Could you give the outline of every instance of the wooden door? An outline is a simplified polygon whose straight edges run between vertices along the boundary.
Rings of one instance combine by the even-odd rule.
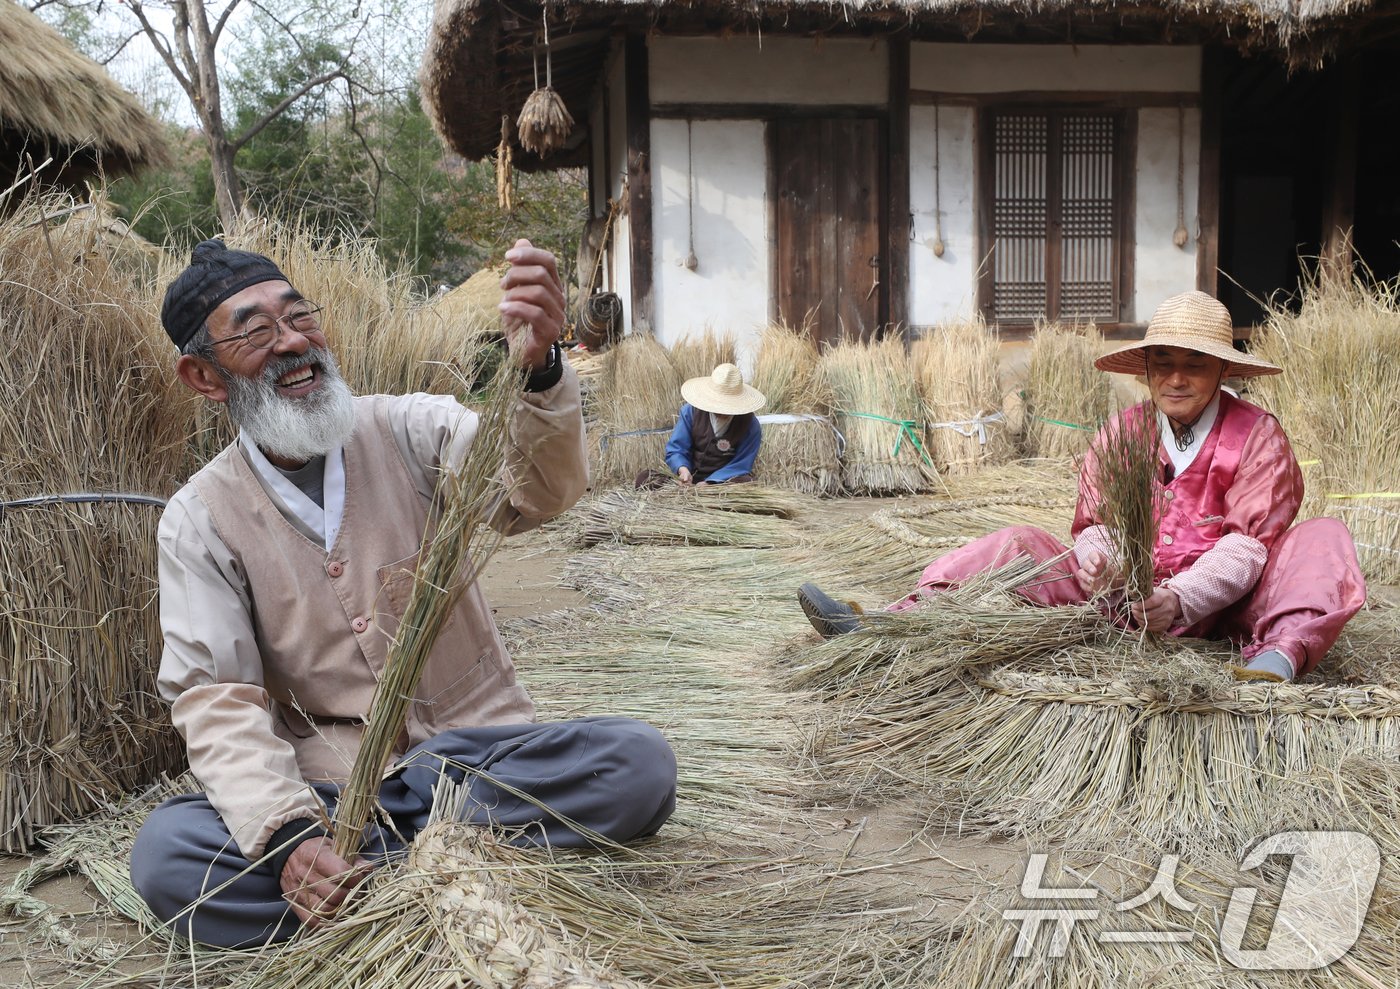
[[[777,318],[795,327],[811,319],[816,340],[866,339],[873,336],[888,311],[885,251],[881,250],[881,173],[883,134],[878,118],[800,118],[771,121],[769,127],[775,215],[775,286]]]

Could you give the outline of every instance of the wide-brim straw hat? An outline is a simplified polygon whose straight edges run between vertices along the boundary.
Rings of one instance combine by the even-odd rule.
[[[757,411],[766,403],[766,398],[761,392],[743,382],[741,372],[734,364],[724,363],[717,366],[710,375],[688,379],[680,386],[684,400],[697,409],[719,415],[740,415]]]
[[[1179,347],[1219,358],[1226,363],[1225,377],[1247,377],[1282,373],[1278,366],[1235,349],[1233,345],[1233,325],[1228,309],[1211,295],[1198,291],[1191,291],[1167,298],[1154,312],[1143,339],[1114,349],[1096,360],[1094,366],[1104,371],[1140,375],[1147,374],[1146,353],[1149,348],[1159,346]]]

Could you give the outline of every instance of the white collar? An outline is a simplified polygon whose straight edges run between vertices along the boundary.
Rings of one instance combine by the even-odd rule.
[[[1167,416],[1158,409],[1157,413],[1162,445],[1174,468],[1174,477],[1179,476],[1193,463],[1202,448],[1212,429],[1217,418],[1220,404],[1220,390],[1216,394],[1195,423],[1191,426],[1193,437],[1191,444],[1184,450],[1178,449],[1171,422]]]
[[[341,525],[344,504],[345,484],[343,450],[339,446],[326,455],[323,478],[323,495],[324,507],[319,506],[273,465],[241,429],[239,441],[262,484],[274,497],[279,509],[301,521],[308,530],[320,536],[327,552],[333,547]]]

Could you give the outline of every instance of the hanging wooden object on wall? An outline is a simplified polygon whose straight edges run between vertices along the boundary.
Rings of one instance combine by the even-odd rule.
[[[543,22],[543,35],[546,65],[545,87],[539,87],[537,51],[534,64],[535,89],[526,100],[517,120],[517,127],[521,146],[543,158],[564,145],[573,130],[574,121],[562,98],[552,87],[552,68],[546,7]]]
[[[931,247],[934,257],[941,258],[945,252],[945,245],[942,234],[941,223],[941,191],[940,170],[941,166],[939,104],[934,105],[934,136],[935,140],[934,159],[934,186],[935,198],[934,221],[934,237]]]
[[[695,240],[694,233],[694,210],[695,184],[693,164],[693,144],[692,121],[687,119],[687,195],[688,217],[688,253],[682,263],[685,268],[694,272],[698,266],[698,259],[694,247]]]
[[[1184,106],[1178,106],[1178,159],[1177,192],[1178,196],[1177,225],[1173,235],[1174,246],[1184,249],[1189,239],[1189,234],[1185,224],[1184,175]]]
[[[499,210],[508,213],[513,211],[513,155],[511,139],[511,123],[509,115],[503,114],[501,124],[501,139],[498,145],[495,159],[496,179],[496,187]]]

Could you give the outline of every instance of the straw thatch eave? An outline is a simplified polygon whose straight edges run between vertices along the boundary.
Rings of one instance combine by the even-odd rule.
[[[1294,67],[1315,65],[1374,36],[1383,19],[1395,17],[1377,0],[912,0],[867,0],[853,4],[819,0],[754,0],[741,6],[720,0],[687,0],[685,4],[656,0],[565,0],[548,4],[554,84],[577,122],[570,146],[543,161],[516,148],[515,165],[526,170],[583,165],[588,112],[615,37],[628,31],[717,36],[751,32],[815,37],[905,35],[915,40],[1058,44],[1203,44],[1274,53]],[[425,105],[446,145],[469,159],[482,159],[497,147],[503,114],[514,119],[534,85],[535,45],[544,21],[538,0],[504,5],[496,0],[437,0],[421,74]]]
[[[118,86],[101,66],[75,50],[69,42],[38,17],[9,0],[0,0],[0,173],[12,171],[26,151],[38,162],[51,155],[55,167],[42,177],[51,180],[61,166],[62,180],[70,182],[99,169],[110,175],[128,173],[145,166],[164,163],[169,159],[161,128],[132,95]]]

